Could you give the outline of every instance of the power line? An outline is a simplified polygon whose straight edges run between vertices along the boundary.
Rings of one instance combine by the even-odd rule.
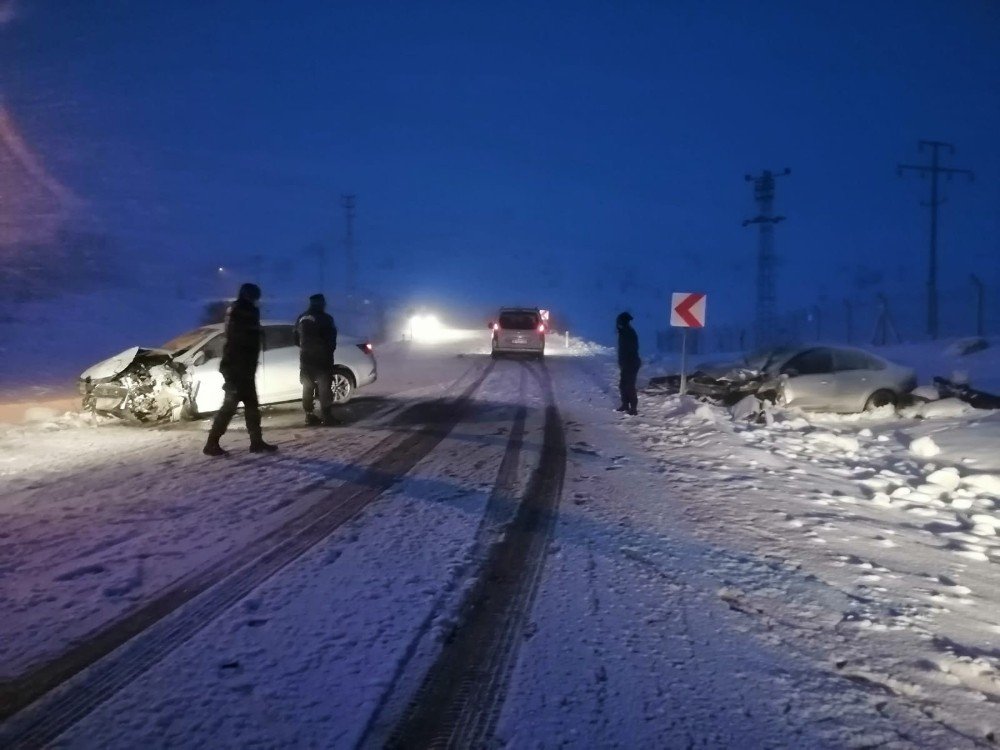
[[[774,343],[776,331],[775,259],[773,241],[774,225],[784,220],[784,216],[773,216],[773,203],[775,192],[775,177],[790,175],[790,169],[786,168],[777,174],[769,170],[765,170],[759,175],[745,175],[745,180],[754,183],[754,198],[758,205],[758,216],[743,221],[743,227],[757,223],[759,230],[757,269],[757,290],[755,326],[755,338],[757,347],[763,347]]]
[[[937,339],[939,330],[937,277],[938,273],[937,226],[938,222],[938,206],[946,201],[938,196],[939,175],[947,175],[949,179],[956,174],[963,174],[969,177],[970,181],[974,179],[974,173],[970,170],[940,166],[939,156],[941,149],[947,149],[952,156],[956,151],[953,145],[945,142],[938,141],[920,140],[917,151],[923,153],[926,147],[931,150],[931,163],[923,165],[898,164],[897,173],[901,176],[906,171],[915,171],[922,177],[931,176],[931,194],[930,201],[921,204],[930,207],[930,234],[929,267],[927,287],[928,300],[927,313],[927,332],[931,339]]]

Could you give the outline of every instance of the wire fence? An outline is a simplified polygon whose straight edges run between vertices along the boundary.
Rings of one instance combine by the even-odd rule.
[[[875,293],[833,301],[825,300],[814,305],[785,312],[778,316],[772,338],[773,344],[795,344],[815,342],[842,343],[866,347],[918,342],[930,339],[927,308],[927,294],[922,291],[913,295]],[[978,336],[1000,335],[1000,287],[986,285],[973,276],[967,285],[939,291],[938,339]],[[694,354],[747,351],[756,347],[751,319],[743,323],[714,326],[700,330],[689,330],[687,350]],[[657,332],[657,348],[662,352],[677,352],[681,346],[681,329],[664,329]]]

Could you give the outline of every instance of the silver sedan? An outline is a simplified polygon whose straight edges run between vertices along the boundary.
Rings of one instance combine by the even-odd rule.
[[[825,346],[805,346],[797,349],[776,350],[762,366],[767,381],[760,390],[760,394],[773,393],[778,403],[806,409],[850,413],[896,404],[917,385],[914,370],[890,362],[873,354],[856,348]]]

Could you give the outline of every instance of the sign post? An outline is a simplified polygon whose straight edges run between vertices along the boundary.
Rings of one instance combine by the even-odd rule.
[[[704,328],[707,297],[705,293],[672,293],[670,325],[674,327],[680,327],[684,329],[682,335],[680,395],[686,395],[687,387],[686,364],[687,332],[688,328]]]

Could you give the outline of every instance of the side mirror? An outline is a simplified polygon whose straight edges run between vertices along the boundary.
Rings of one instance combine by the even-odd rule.
[[[196,353],[193,358],[191,362],[192,366],[199,366],[205,363],[208,358],[206,352],[203,350]]]

